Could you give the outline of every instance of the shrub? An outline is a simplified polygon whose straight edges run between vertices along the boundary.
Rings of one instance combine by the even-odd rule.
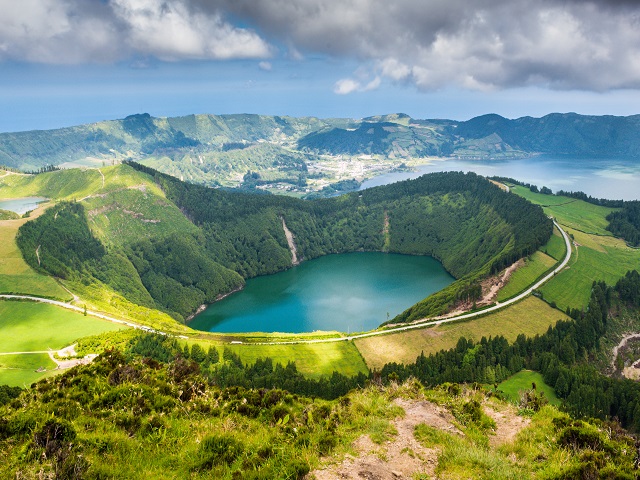
[[[236,461],[244,452],[244,445],[232,436],[228,434],[221,434],[219,435],[212,435],[205,438],[201,443],[198,454],[199,458],[194,468],[196,470],[210,469],[215,466],[222,465],[229,465]]]

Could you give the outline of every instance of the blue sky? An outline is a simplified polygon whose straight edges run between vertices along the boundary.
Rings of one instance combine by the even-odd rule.
[[[446,118],[462,120],[486,113],[497,113],[510,118],[572,111],[584,114],[632,115],[640,104],[640,10],[633,1],[591,2],[541,0],[479,0],[471,4],[460,0],[346,0],[338,3],[327,0],[173,0],[23,0],[19,2],[0,0],[0,132],[53,128],[147,112],[157,117],[198,113],[251,113],[306,116],[359,118],[382,113],[403,112],[417,118]]]

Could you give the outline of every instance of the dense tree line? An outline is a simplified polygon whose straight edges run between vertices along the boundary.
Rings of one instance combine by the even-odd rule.
[[[585,311],[572,310],[568,312],[574,321],[561,321],[548,329],[547,333],[530,338],[521,335],[511,344],[503,337],[483,338],[477,343],[461,337],[456,348],[427,356],[421,354],[414,364],[407,365],[392,363],[385,365],[380,373],[384,380],[415,377],[427,385],[436,385],[446,382],[472,383],[498,383],[524,368],[542,372],[547,383],[553,387],[569,411],[575,415],[599,418],[616,418],[626,427],[640,432],[640,383],[608,377],[600,373],[588,362],[599,348],[599,340],[606,331],[609,311],[614,303],[619,302],[637,308],[640,296],[640,275],[634,270],[620,280],[614,288],[600,282],[594,283],[588,307]]]
[[[365,373],[350,377],[336,372],[329,376],[318,379],[310,379],[298,371],[294,361],[286,364],[274,363],[271,358],[258,359],[253,365],[244,364],[239,356],[225,346],[221,356],[216,346],[210,346],[206,351],[199,344],[180,346],[176,339],[158,335],[142,334],[132,341],[126,353],[130,355],[141,356],[165,363],[185,361],[192,362],[198,365],[193,367],[212,384],[221,388],[238,387],[258,389],[275,388],[306,396],[328,399],[334,399],[344,395],[353,389],[364,386],[369,378]]]
[[[613,200],[609,199],[597,198],[591,196],[581,191],[575,191],[577,192],[570,191],[558,190],[556,193],[557,196],[562,196],[579,199],[584,201],[595,205],[613,208],[619,208],[623,207],[625,202],[622,200]]]
[[[608,215],[606,219],[610,222],[606,229],[610,231],[615,235],[622,237],[630,244],[636,247],[640,246],[640,201],[626,201],[620,211],[614,212]]]

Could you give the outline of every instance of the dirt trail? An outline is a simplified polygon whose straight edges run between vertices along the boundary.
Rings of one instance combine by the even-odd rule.
[[[76,344],[74,344],[57,351],[48,351],[50,359],[57,365],[56,369],[68,369],[80,365],[85,365],[92,362],[97,355],[95,354],[89,354],[82,358],[68,358],[77,356],[75,349]]]
[[[499,446],[503,444],[512,442],[520,431],[529,425],[531,420],[527,418],[517,415],[515,407],[510,406],[503,410],[497,411],[490,407],[486,406],[484,408],[485,413],[496,422],[496,430],[494,435],[489,435],[489,444],[494,447]]]
[[[374,444],[366,434],[355,441],[354,446],[358,453],[358,457],[348,456],[340,463],[314,471],[306,478],[315,478],[319,480],[357,479],[384,480],[412,479],[418,474],[434,477],[439,450],[424,447],[414,438],[414,430],[416,426],[423,423],[451,433],[460,433],[453,423],[453,416],[443,408],[425,400],[415,400],[397,399],[393,402],[404,409],[405,416],[394,420],[393,425],[398,432],[394,439],[381,445]]]
[[[624,348],[629,340],[636,339],[640,338],[640,333],[632,333],[622,338],[618,345],[613,348],[612,353],[611,367],[615,370],[615,363],[620,349]]]

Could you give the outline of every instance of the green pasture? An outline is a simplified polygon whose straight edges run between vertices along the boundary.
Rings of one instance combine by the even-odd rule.
[[[568,267],[559,273],[541,288],[545,300],[556,303],[559,308],[565,311],[567,307],[578,308],[585,308],[590,297],[593,280],[602,280],[611,285],[615,284],[627,271],[640,268],[640,250],[629,248],[623,240],[612,237],[605,237],[593,235],[588,235],[578,231],[567,229],[568,233],[572,234],[578,246],[574,248],[574,253]]]
[[[488,337],[501,335],[511,342],[520,334],[531,336],[545,333],[549,327],[561,320],[569,319],[564,313],[552,308],[545,302],[531,295],[520,302],[498,311],[474,320],[454,322],[431,327],[359,339],[354,342],[370,369],[379,368],[388,362],[413,363],[422,351],[426,355],[455,347],[460,337],[480,341],[483,336]]]
[[[574,245],[572,257],[567,267],[541,288],[545,300],[556,304],[563,311],[568,307],[575,308],[585,308],[589,299],[593,281],[602,280],[612,285],[628,271],[640,267],[640,250],[627,247],[623,240],[614,238],[605,228],[609,224],[605,217],[615,209],[597,206],[580,200],[530,192],[526,187],[515,186],[512,191],[543,207],[546,213],[554,216],[557,220],[573,238]],[[550,245],[547,251],[555,257],[554,247]]]
[[[520,186],[513,186],[512,191],[535,204],[541,205],[546,213],[555,217],[558,222],[562,225],[588,233],[611,236],[611,233],[606,230],[608,223],[606,216],[610,213],[619,209],[604,207],[588,203],[584,201],[568,197],[541,194],[531,192],[528,188]]]
[[[532,389],[532,384],[535,383],[537,391],[542,392],[552,405],[560,405],[561,401],[556,395],[554,389],[545,383],[543,377],[540,373],[528,370],[522,370],[502,382],[498,386],[498,390],[502,391],[509,400],[513,402],[518,402],[520,398],[520,392]]]
[[[499,302],[506,300],[523,291],[531,285],[543,274],[556,264],[556,260],[548,255],[539,251],[537,251],[524,261],[524,265],[520,267],[513,273],[504,287],[499,292],[497,298]]]
[[[39,353],[37,354],[7,355],[0,355],[0,385],[8,385],[13,386],[26,387],[46,376],[51,375],[56,366],[46,353]],[[42,367],[45,371],[38,372]]]
[[[112,323],[54,306],[42,303],[23,301],[0,301],[0,352],[44,351],[50,349],[58,350],[67,346],[77,339],[85,336],[98,334],[107,331],[114,331],[122,329],[121,325]]]
[[[560,233],[556,227],[554,227],[554,234],[550,238],[546,245],[540,248],[540,250],[556,260],[561,261],[564,257],[566,253],[566,247],[565,242]]]
[[[313,378],[324,376],[329,376],[335,371],[350,376],[360,373],[368,373],[367,366],[353,342],[345,341],[313,344],[269,345],[234,344],[226,346],[240,356],[243,362],[251,364],[260,358],[271,357],[274,363],[280,363],[284,365],[291,361],[295,362],[297,369],[306,376]]]

